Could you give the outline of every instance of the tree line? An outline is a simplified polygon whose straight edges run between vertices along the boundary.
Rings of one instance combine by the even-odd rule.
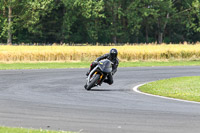
[[[189,42],[196,42],[200,40],[200,0],[0,0],[0,43],[6,43],[10,44],[15,43],[149,43],[153,42],[162,43],[178,43],[186,41]]]

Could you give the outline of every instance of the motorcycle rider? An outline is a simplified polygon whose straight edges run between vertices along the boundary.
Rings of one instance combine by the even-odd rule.
[[[117,57],[118,53],[117,49],[113,48],[112,48],[109,53],[105,54],[104,55],[99,57],[93,62],[92,63],[90,67],[90,68],[89,72],[86,73],[87,77],[92,70],[98,63],[100,60],[106,59],[110,60],[113,64],[112,65],[112,72],[109,74],[108,75],[106,79],[105,78],[104,82],[109,84],[109,85],[113,84],[113,75],[116,73],[118,65],[119,65],[119,61]]]

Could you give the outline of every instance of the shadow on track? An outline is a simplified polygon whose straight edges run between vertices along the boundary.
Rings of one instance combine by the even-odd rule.
[[[89,91],[129,91],[131,90],[121,89],[92,89]]]

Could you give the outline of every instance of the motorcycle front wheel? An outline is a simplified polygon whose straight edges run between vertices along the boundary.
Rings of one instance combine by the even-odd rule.
[[[85,88],[87,90],[91,90],[92,87],[96,84],[97,84],[98,80],[100,79],[100,75],[98,74],[94,74],[91,78],[91,82],[90,80],[88,86],[86,83]],[[94,77],[93,78],[93,76],[94,76]]]

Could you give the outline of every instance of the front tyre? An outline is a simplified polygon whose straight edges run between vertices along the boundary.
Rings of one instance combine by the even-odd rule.
[[[98,80],[100,79],[100,75],[98,74],[92,75],[95,77],[92,77],[92,78],[88,85],[85,85],[85,89],[87,90],[91,90],[92,87],[96,84],[97,84]]]

